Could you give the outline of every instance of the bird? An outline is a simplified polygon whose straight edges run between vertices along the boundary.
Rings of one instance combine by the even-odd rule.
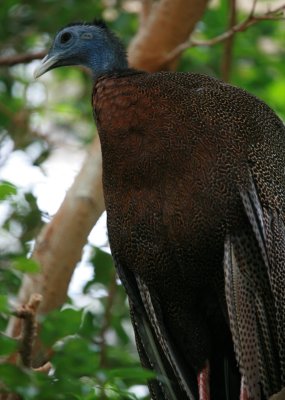
[[[55,68],[80,65],[89,69],[93,77],[92,108],[101,143],[103,168],[103,184],[110,246],[117,273],[128,295],[131,317],[138,351],[142,365],[155,371],[155,377],[148,382],[151,397],[156,400],[264,400],[277,393],[284,393],[285,373],[285,129],[282,121],[268,105],[250,93],[216,78],[196,73],[176,72],[147,72],[129,68],[124,45],[104,21],[70,23],[58,31],[47,54],[35,71],[36,78]]]

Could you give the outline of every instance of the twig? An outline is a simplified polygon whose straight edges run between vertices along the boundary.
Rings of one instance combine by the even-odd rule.
[[[254,16],[256,8],[257,0],[253,0],[253,1],[250,13],[249,14],[249,18],[255,17]]]
[[[42,301],[42,295],[34,293],[32,294],[28,303],[22,306],[16,311],[14,313],[15,316],[23,320],[22,327],[22,332],[19,338],[20,346],[19,354],[20,354],[22,364],[26,367],[32,369],[36,372],[39,372],[47,374],[49,373],[52,367],[51,363],[47,362],[43,365],[37,368],[32,368],[32,357],[34,342],[36,336],[37,330],[36,314]],[[20,400],[23,398],[17,394],[13,393],[0,393],[0,400]],[[7,360],[11,363],[17,364],[18,357],[14,354]]]
[[[169,62],[177,57],[184,51],[189,48],[199,46],[211,46],[222,42],[228,39],[237,33],[242,32],[261,21],[270,20],[281,20],[285,19],[285,17],[280,15],[282,13],[285,11],[285,4],[273,10],[270,10],[265,13],[261,15],[256,15],[252,14],[255,8],[256,0],[254,0],[253,6],[250,13],[246,19],[240,23],[237,24],[227,31],[211,39],[207,40],[199,40],[191,39],[181,44],[174,49],[165,57],[164,62]]]
[[[32,353],[34,341],[36,334],[37,325],[36,320],[36,313],[42,300],[42,296],[39,294],[32,294],[28,304],[24,305],[18,310],[14,314],[19,318],[23,319],[23,331],[21,341],[20,351],[19,351],[23,365],[31,369],[32,363]]]
[[[1,400],[22,400],[22,398],[17,394],[13,393],[9,393],[7,394],[1,394]]]
[[[225,41],[223,54],[221,66],[221,75],[223,80],[227,82],[229,82],[232,63],[233,46],[234,42],[234,35],[233,35]],[[230,5],[229,16],[229,29],[231,29],[236,23],[236,10],[237,12],[236,5],[236,0],[229,0]],[[255,7],[255,1],[252,6]],[[253,7],[252,12],[254,12],[254,8]]]
[[[32,61],[37,59],[41,59],[46,55],[46,51],[39,51],[41,52],[32,53],[18,54],[10,56],[4,56],[0,57],[0,66],[11,66],[22,63],[28,63]]]
[[[32,369],[36,372],[41,372],[47,374],[49,373],[52,367],[52,365],[49,361],[47,362],[42,366],[37,368]]]

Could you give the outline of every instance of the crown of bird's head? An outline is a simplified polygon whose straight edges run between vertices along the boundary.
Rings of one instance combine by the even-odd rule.
[[[126,54],[122,44],[115,34],[108,29],[104,22],[100,21],[95,21],[92,23],[76,23],[68,25],[63,28],[56,34],[50,50],[47,55],[35,71],[33,75],[37,78],[52,69],[63,66],[78,65],[83,66],[90,69],[95,78],[105,73],[118,70],[127,69],[127,63]]]

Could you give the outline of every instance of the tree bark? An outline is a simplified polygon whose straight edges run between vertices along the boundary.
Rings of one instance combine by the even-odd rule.
[[[18,297],[19,303],[25,304],[33,293],[40,293],[43,297],[39,311],[45,313],[62,305],[66,299],[67,291],[72,274],[77,263],[81,258],[82,249],[92,228],[95,224],[105,208],[104,204],[102,184],[102,164],[100,143],[98,135],[94,140],[82,168],[68,192],[61,206],[51,222],[45,226],[37,238],[32,257],[41,265],[41,273],[33,275],[25,275]],[[20,325],[20,321],[15,318],[12,318],[8,327],[8,334],[15,337],[19,335]]]
[[[173,70],[176,66],[176,60],[166,61],[167,55],[180,44],[186,41],[194,29],[196,24],[202,16],[207,6],[208,0],[162,0],[159,2],[153,2],[150,11],[149,0],[147,6],[139,31],[129,46],[129,62],[131,66],[147,71],[152,72],[163,70]]]

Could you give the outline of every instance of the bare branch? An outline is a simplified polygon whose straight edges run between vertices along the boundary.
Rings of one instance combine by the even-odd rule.
[[[12,393],[1,393],[1,400],[22,400],[22,399],[18,394]]]
[[[248,19],[249,18],[255,17],[254,16],[256,8],[257,0],[253,0],[251,11],[250,11]]]
[[[36,53],[32,53],[18,54],[10,56],[4,56],[0,57],[0,66],[11,66],[22,63],[28,63],[34,60],[41,59],[46,55],[46,51],[41,51]]]
[[[32,369],[32,360],[33,353],[35,341],[37,334],[37,330],[38,326],[36,318],[39,308],[43,298],[40,294],[36,293],[32,294],[28,303],[23,305],[17,310],[14,312],[14,316],[18,319],[22,320],[21,323],[21,330],[20,335],[18,339],[20,343],[20,347],[19,352],[11,355],[7,360],[9,363],[16,364],[20,362],[26,367]],[[22,398],[20,396],[14,393],[6,393],[0,392],[0,400],[19,400]],[[52,366],[50,362],[46,362],[45,364],[37,368],[33,369],[35,372],[39,372],[48,374]],[[20,355],[20,360],[18,356],[18,355]]]
[[[223,54],[221,66],[221,75],[223,80],[227,82],[229,81],[232,63],[233,48],[234,42],[234,35],[233,35],[225,41]],[[229,0],[229,29],[230,29],[236,24],[237,10],[236,0]]]
[[[48,374],[52,368],[52,364],[49,361],[47,362],[42,366],[37,368],[32,369],[36,372],[40,372],[43,373]]]
[[[227,31],[211,39],[207,40],[199,40],[191,39],[179,45],[164,58],[164,62],[169,62],[174,59],[178,56],[184,51],[189,48],[199,46],[211,46],[216,44],[221,43],[230,38],[238,32],[242,32],[261,21],[270,20],[285,20],[284,14],[285,8],[285,4],[275,9],[267,11],[267,12],[261,15],[252,15],[252,10],[246,19],[240,23],[237,24]]]
[[[30,368],[32,364],[32,355],[34,340],[36,336],[37,325],[36,320],[36,314],[40,304],[42,300],[42,296],[39,294],[32,294],[28,304],[22,306],[15,312],[15,316],[23,320],[22,333],[21,344],[20,351],[19,351],[23,365]]]

